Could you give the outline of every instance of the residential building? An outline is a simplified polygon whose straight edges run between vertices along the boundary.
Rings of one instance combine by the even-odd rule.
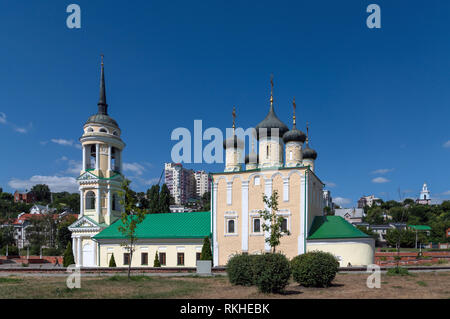
[[[371,195],[369,196],[365,196],[361,197],[358,201],[358,208],[363,208],[367,206],[369,207],[373,207],[372,206],[376,200],[380,200],[381,199],[374,196],[375,195]]]
[[[181,163],[165,163],[165,182],[169,190],[172,197],[174,198],[175,204],[180,205],[184,205],[191,198],[196,197],[196,181],[195,176],[193,170],[185,169]]]
[[[14,202],[31,203],[35,202],[36,200],[35,194],[31,191],[27,192],[19,192],[16,190],[14,194]]]
[[[196,195],[197,197],[201,197],[206,193],[211,191],[211,176],[210,174],[205,172],[206,171],[196,171],[194,173],[196,184]]]
[[[34,214],[32,215],[39,214],[43,214],[52,213],[56,211],[56,209],[54,208],[49,208],[49,205],[43,206],[45,205],[41,205],[35,204],[30,208],[30,214]]]
[[[343,218],[347,221],[352,224],[359,223],[361,223],[364,216],[364,210],[361,208],[350,208],[348,209],[345,208],[341,209],[336,209],[334,210],[334,214],[335,216],[339,216]]]

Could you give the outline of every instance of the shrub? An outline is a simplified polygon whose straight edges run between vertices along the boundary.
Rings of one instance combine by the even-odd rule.
[[[405,276],[409,275],[409,271],[406,268],[402,267],[392,267],[394,268],[389,268],[387,272],[387,275],[394,276]]]
[[[158,252],[155,253],[154,266],[152,267],[161,267],[160,260],[159,262]]]
[[[66,249],[63,256],[63,265],[64,267],[68,267],[70,265],[75,264],[72,248],[71,241],[69,241],[66,247]]]
[[[240,254],[234,256],[230,258],[227,264],[226,269],[230,283],[236,285],[251,286],[254,282],[254,274],[253,270],[254,266],[254,260],[256,255]]]
[[[306,287],[328,287],[335,277],[339,267],[339,264],[335,257],[330,253],[318,251],[313,251],[294,257],[291,262],[291,266],[294,280],[298,283]]]
[[[202,249],[200,257],[200,260],[212,260],[211,246],[209,237],[205,237],[204,240]]]
[[[6,255],[6,251],[8,246],[8,255],[11,256],[18,256],[19,254],[19,249],[15,246],[10,245],[6,246],[6,244],[1,250],[1,255]]]
[[[282,253],[267,253],[253,258],[252,263],[254,266],[254,279],[253,281],[261,292],[266,293],[279,293],[288,285],[291,274],[291,268],[288,260]]]
[[[114,254],[112,254],[109,262],[109,267],[116,267],[116,263],[115,261]]]

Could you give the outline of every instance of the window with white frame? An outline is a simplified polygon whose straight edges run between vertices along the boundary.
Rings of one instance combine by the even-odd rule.
[[[261,225],[261,218],[253,218],[253,224],[252,222],[253,229],[253,233],[260,233],[262,228]]]
[[[235,219],[227,219],[227,223],[226,227],[228,235],[229,234],[235,234],[236,227],[236,223]]]

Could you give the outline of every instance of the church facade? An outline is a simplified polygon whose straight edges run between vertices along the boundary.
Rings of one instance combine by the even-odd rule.
[[[296,128],[295,105],[294,99],[293,128],[289,129],[275,114],[272,90],[271,92],[269,112],[263,121],[256,125],[253,136],[258,142],[259,153],[255,152],[252,139],[252,149],[242,162],[244,143],[235,135],[233,119],[233,135],[224,142],[226,159],[224,172],[213,174],[212,211],[211,220],[213,239],[213,251],[214,265],[224,266],[234,254],[242,253],[257,254],[271,251],[271,247],[266,240],[269,236],[269,232],[263,230],[262,223],[270,223],[262,219],[260,211],[269,209],[263,200],[263,195],[269,197],[276,191],[278,195],[278,208],[277,215],[283,216],[282,230],[286,233],[276,250],[291,258],[308,251],[319,250],[330,252],[336,256],[341,266],[354,265],[365,265],[373,263],[374,255],[374,240],[338,216],[325,216],[322,197],[324,184],[316,174],[316,164],[317,152],[309,146],[308,136]]]

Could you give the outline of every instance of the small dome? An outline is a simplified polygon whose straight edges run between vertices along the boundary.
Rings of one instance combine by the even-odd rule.
[[[255,127],[258,140],[260,136],[260,129],[261,131],[261,136],[265,136],[270,137],[271,135],[271,129],[278,129],[278,133],[279,137],[282,137],[289,129],[276,115],[272,104],[269,111],[269,112],[263,121],[262,121]],[[264,129],[267,129],[267,133],[266,133]]]
[[[290,130],[283,135],[283,139],[284,143],[293,142],[305,142],[306,138],[306,135],[301,131],[294,127],[292,128],[294,129]]]
[[[119,127],[116,121],[108,115],[106,114],[95,114],[91,116],[90,116],[86,123],[84,124],[104,124],[115,127]]]
[[[236,135],[232,135],[234,136],[228,138],[224,140],[223,145],[224,149],[231,148],[238,148],[243,149],[244,147],[244,143],[242,140],[238,139]]]
[[[308,142],[307,142],[304,147],[302,151],[303,157],[303,159],[310,159],[315,160],[317,157],[317,152],[311,148],[309,147]]]

